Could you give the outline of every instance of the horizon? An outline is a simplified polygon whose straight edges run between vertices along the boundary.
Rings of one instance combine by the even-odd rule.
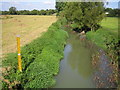
[[[31,11],[35,9],[36,10],[42,10],[51,9],[55,9],[55,0],[48,0],[50,1],[46,0],[46,1],[41,0],[40,2],[0,2],[0,6],[1,6],[0,10],[3,11],[9,11],[9,8],[12,7],[16,7],[16,8],[18,11],[23,10],[27,10]],[[111,9],[119,8],[118,3],[120,2],[109,2],[108,5],[103,5],[107,8],[113,8]]]

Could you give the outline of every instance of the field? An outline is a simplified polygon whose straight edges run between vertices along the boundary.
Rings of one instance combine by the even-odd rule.
[[[101,23],[102,28],[103,26],[103,30],[105,30],[116,37],[117,39],[118,37],[117,38],[118,34],[118,18],[110,17],[105,18]]]
[[[39,16],[35,15],[37,16],[33,15],[9,15],[7,16],[8,18],[1,19],[2,21],[2,46],[3,52],[2,50],[3,55],[7,53],[15,52],[17,50],[16,47],[16,35],[20,35],[21,37],[21,46],[23,46],[28,43],[29,43],[33,40],[40,36],[41,36],[42,33],[47,31],[49,26],[54,22],[57,20],[56,16]],[[2,17],[7,17],[5,16],[4,16]],[[12,18],[9,18],[10,16]]]

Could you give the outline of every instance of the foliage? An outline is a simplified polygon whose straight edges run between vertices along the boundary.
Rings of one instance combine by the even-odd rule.
[[[118,39],[118,21],[117,19],[119,18],[106,18],[106,20],[103,20],[102,23],[102,28],[96,31],[97,32],[91,31],[86,33],[88,34],[86,34],[88,39],[89,39],[94,42],[94,43],[102,48],[106,51],[107,51],[109,55],[110,55],[113,60],[113,62],[117,62],[117,61],[119,57],[118,58],[118,53],[120,48],[119,46],[119,42],[118,42],[120,39],[119,37]]]
[[[22,59],[22,63],[23,71],[21,72],[20,73],[17,69],[17,53],[12,53],[7,56],[5,60],[3,60],[3,66],[6,67],[10,66],[12,70],[8,71],[8,75],[4,75],[4,78],[9,80],[10,82],[19,81],[23,88],[45,88],[52,87],[55,83],[55,79],[54,81],[53,77],[55,74],[56,76],[59,71],[59,65],[60,59],[64,58],[63,57],[63,53],[64,45],[66,44],[67,34],[66,32],[61,29],[61,25],[62,21],[57,21],[57,22],[51,25],[46,33],[41,36],[43,37],[38,38],[29,44],[23,47],[22,48],[21,53]]]
[[[8,84],[7,83],[2,81],[2,87],[5,87],[3,88],[8,89]]]
[[[103,27],[95,32],[93,31],[87,32],[87,34],[86,34],[88,39],[95,43],[95,44],[105,50],[107,55],[111,58],[110,60],[112,61],[110,61],[112,64],[114,68],[113,67],[114,71],[114,76],[112,77],[116,78],[116,82],[114,83],[118,84],[118,89],[119,87],[119,80],[117,80],[117,78],[119,75],[118,66],[120,65],[118,60],[120,59],[120,54],[119,56],[120,50],[120,44],[119,46],[120,38],[118,36],[118,19],[120,18],[115,18],[107,17],[107,18],[103,20],[101,24],[102,26]]]
[[[30,15],[30,11],[28,10],[19,10],[21,11],[17,11],[17,15]]]
[[[14,7],[10,7],[9,10],[9,14],[13,15],[16,14],[17,9]]]
[[[107,8],[106,7],[105,12],[108,12],[107,16],[110,17],[118,17],[120,14],[120,9],[118,8],[119,9],[115,8],[117,9]]]
[[[2,15],[51,15],[57,12],[55,11],[57,10],[51,9],[41,10],[37,10],[35,9],[31,11],[27,10],[22,10],[16,11],[18,10],[14,7],[10,7],[9,10],[10,11],[2,11]]]
[[[59,15],[62,10],[64,10],[64,8],[66,4],[65,2],[56,2],[56,6],[55,6],[57,11],[57,15]]]
[[[79,30],[84,28],[86,30],[84,31],[92,30],[96,30],[98,29],[98,25],[102,19],[103,19],[105,14],[104,13],[104,3],[102,2],[69,2],[65,3],[64,7],[62,7],[62,11],[60,12],[60,16],[63,17],[65,17],[73,29],[75,28],[79,28]],[[55,7],[59,7],[58,9],[62,6],[58,5]],[[59,3],[58,1],[57,3]]]

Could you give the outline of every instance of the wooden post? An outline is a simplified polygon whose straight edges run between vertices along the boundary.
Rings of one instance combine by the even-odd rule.
[[[22,68],[21,59],[20,46],[20,35],[17,35],[17,44],[18,56],[18,68],[20,72],[22,72]]]

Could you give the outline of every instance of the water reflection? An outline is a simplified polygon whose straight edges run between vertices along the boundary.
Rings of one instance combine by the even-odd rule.
[[[85,47],[83,43],[83,41],[81,44],[80,40],[74,37],[75,38],[70,38],[71,40],[70,39],[68,43],[70,43],[72,48],[73,48],[68,57],[68,62],[71,66],[72,69],[76,69],[79,73],[80,75],[86,78],[88,77],[89,79],[89,75],[90,77],[92,72],[91,59],[91,54],[90,50]]]
[[[76,35],[70,34],[70,36],[68,40],[68,42],[65,48],[64,53],[64,59],[61,61],[60,66],[60,70],[59,74],[55,77],[57,82],[55,87],[53,88],[94,88],[95,86],[92,80],[92,72],[91,59],[90,55],[91,57],[91,53],[89,49],[85,47],[83,42],[80,42],[80,41]]]

